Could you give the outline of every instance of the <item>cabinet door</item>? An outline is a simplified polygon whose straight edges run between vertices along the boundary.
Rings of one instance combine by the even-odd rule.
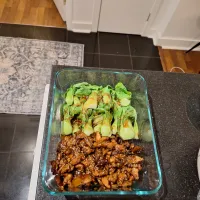
[[[64,22],[65,20],[66,22],[66,0],[53,0],[61,16]]]
[[[141,34],[146,23],[152,7],[155,1],[156,0],[102,0],[102,1],[99,24],[98,31],[109,32],[123,33],[132,34]]]

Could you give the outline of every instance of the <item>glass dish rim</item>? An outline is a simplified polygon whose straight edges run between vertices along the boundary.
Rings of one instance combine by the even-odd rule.
[[[70,196],[79,195],[83,196],[88,195],[92,196],[99,195],[111,196],[114,195],[136,195],[140,196],[145,195],[152,195],[157,193],[161,187],[162,185],[162,173],[159,160],[155,135],[152,122],[152,118],[151,111],[148,100],[148,93],[146,81],[143,76],[136,72],[126,71],[121,71],[107,70],[95,69],[85,68],[81,69],[77,68],[70,67],[59,70],[57,73],[56,71],[54,78],[55,78],[55,80],[53,81],[53,85],[52,98],[54,95],[56,85],[56,77],[63,71],[73,70],[80,71],[85,71],[100,72],[118,74],[136,75],[140,77],[143,80],[145,88],[146,103],[148,110],[148,114],[150,125],[150,126],[152,133],[152,139],[156,161],[157,171],[158,171],[159,183],[157,187],[155,189],[151,190],[146,190],[142,191],[138,190],[130,191],[98,191],[100,192],[94,191],[70,192],[71,191],[61,192],[57,192],[50,190],[46,187],[45,180],[45,175],[47,167],[47,161],[49,150],[49,145],[51,134],[51,128],[54,108],[53,103],[53,97],[52,99],[50,103],[51,103],[50,114],[48,122],[48,131],[46,141],[45,153],[43,161],[42,174],[42,184],[45,191],[51,195],[56,196]]]

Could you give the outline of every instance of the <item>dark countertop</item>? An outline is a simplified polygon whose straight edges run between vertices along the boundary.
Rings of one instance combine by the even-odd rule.
[[[135,71],[144,77],[147,83],[151,107],[154,119],[155,132],[157,137],[158,149],[160,153],[160,159],[163,170],[163,180],[164,184],[160,191],[157,195],[150,197],[143,197],[137,199],[159,199],[162,195],[162,199],[169,200],[196,200],[200,185],[197,172],[197,156],[200,145],[200,75],[170,73],[147,71]],[[44,134],[40,166],[40,172],[38,178],[38,184],[36,194],[36,200],[41,199],[45,200],[50,199],[65,199],[65,197],[54,197],[47,194],[42,187],[41,178],[41,170],[43,166],[43,161],[47,134],[47,130]],[[60,66],[54,66],[52,72],[52,77],[54,77],[55,72],[63,68]],[[51,80],[51,84],[49,102],[51,101],[52,85],[53,80]],[[46,131],[47,128],[49,115],[47,112],[46,124]],[[188,117],[187,112],[194,123],[195,126],[191,123]],[[48,112],[50,108],[50,103],[48,103]],[[74,197],[73,199],[78,199],[78,197]],[[121,195],[119,199],[122,199]],[[100,196],[98,199],[102,199]]]

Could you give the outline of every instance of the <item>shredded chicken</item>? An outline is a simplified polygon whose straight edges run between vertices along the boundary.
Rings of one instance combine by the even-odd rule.
[[[117,136],[107,137],[102,137],[98,132],[88,136],[81,132],[78,132],[73,135],[66,136],[62,136],[57,149],[57,156],[56,160],[51,161],[52,172],[55,176],[55,180],[59,189],[62,191],[68,190],[72,191],[93,190],[123,190],[130,191],[134,180],[135,181],[139,179],[139,173],[142,169],[142,163],[144,159],[138,155],[143,149],[139,146],[135,146],[132,142],[124,141]]]

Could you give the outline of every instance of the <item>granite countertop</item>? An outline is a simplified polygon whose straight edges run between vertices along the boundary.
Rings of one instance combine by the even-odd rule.
[[[163,172],[163,186],[157,195],[149,197],[141,197],[136,199],[146,199],[185,200],[196,200],[200,187],[197,170],[197,156],[200,145],[200,75],[171,73],[147,71],[135,71],[144,77],[147,83],[151,107],[153,113],[155,130],[157,138],[158,149],[160,153],[160,159]],[[43,188],[41,182],[41,170],[43,166],[44,152],[46,143],[47,131],[44,132],[42,151],[40,165],[40,171],[38,177],[38,184],[36,194],[36,200],[59,199],[66,199],[65,197],[53,197],[46,193]],[[64,68],[61,66],[54,66],[52,72],[52,78],[57,71]],[[51,100],[53,80],[51,80],[51,84],[48,107],[48,112],[50,109],[50,102]],[[47,113],[46,124],[46,130],[48,123],[49,113]],[[78,197],[70,198],[67,197],[67,199],[78,199]],[[98,197],[94,199],[102,199],[102,197]],[[129,197],[123,199],[132,199]],[[118,199],[122,199],[121,196]],[[88,197],[84,199],[90,199]],[[117,197],[112,198],[117,199]],[[191,122],[189,119],[190,116]]]

